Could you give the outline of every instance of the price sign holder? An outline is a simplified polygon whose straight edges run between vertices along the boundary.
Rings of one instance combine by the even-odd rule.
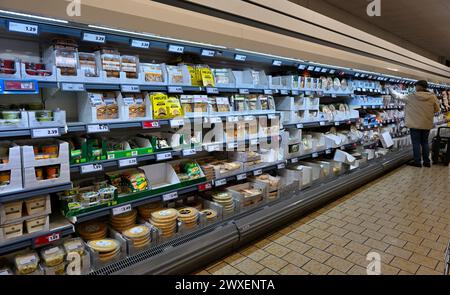
[[[196,153],[197,153],[195,149],[186,149],[188,150],[183,150],[182,153],[183,157],[194,155],[196,155]]]
[[[236,178],[239,182],[240,181],[247,179],[247,175],[245,172],[244,174],[240,174],[236,176]]]
[[[176,199],[178,198],[178,193],[176,192],[171,192],[173,193],[168,193],[163,195],[162,198],[164,202]]]
[[[59,128],[43,128],[41,129],[32,129],[31,132],[31,137],[34,138],[40,138],[59,137],[60,135]]]
[[[207,184],[202,184],[198,186],[198,190],[201,192],[202,191],[204,191],[212,189],[212,184],[210,183],[205,183]]]
[[[282,163],[277,165],[277,169],[280,170],[287,168],[286,167],[285,163]]]
[[[137,165],[137,159],[135,158],[129,158],[127,159],[122,159],[118,161],[118,165],[120,169],[121,168],[126,167],[133,166]]]
[[[183,87],[179,86],[168,86],[168,92],[171,93],[183,93]]]
[[[208,87],[206,89],[207,94],[219,94],[219,92],[218,88]]]
[[[174,45],[170,44],[168,48],[168,52],[180,54],[183,54],[184,52],[184,47],[182,46]]]
[[[11,32],[16,32],[28,34],[33,35],[38,35],[39,33],[39,29],[38,25],[34,25],[32,24],[9,21],[8,26],[8,30]]]
[[[214,183],[215,187],[223,186],[227,184],[227,180],[225,179],[219,179],[221,180],[216,180]]]
[[[244,95],[248,95],[249,93],[249,89],[239,89],[239,94]]]
[[[52,233],[42,236],[38,237],[34,239],[32,245],[33,243],[34,248],[36,248],[44,246],[61,239],[61,232],[55,232],[57,233]]]
[[[85,91],[85,85],[80,83],[60,83],[60,89],[63,91],[77,92],[81,92]]]
[[[149,49],[150,47],[150,43],[149,41],[145,41],[141,40],[132,39],[130,43],[131,47],[138,48]]]
[[[117,207],[112,209],[112,215],[114,216],[129,212],[133,209],[132,208],[131,204],[128,204],[123,206]]]
[[[87,125],[87,132],[88,134],[93,133],[102,133],[109,132],[110,130],[108,125],[106,124],[95,124],[91,125]]]
[[[141,92],[140,89],[139,85],[121,85],[121,92],[128,93],[139,93]]]
[[[103,166],[100,164],[88,164],[80,167],[80,173],[82,174],[86,174],[103,171]]]
[[[142,128],[145,129],[149,129],[160,128],[160,126],[159,121],[146,121],[142,122]]]
[[[258,169],[258,170],[253,171],[253,175],[256,176],[258,176],[262,174],[263,173],[262,169]]]
[[[98,43],[105,43],[106,41],[106,36],[104,35],[96,34],[92,33],[88,33],[84,32],[83,35],[82,40],[84,41]]]
[[[172,159],[172,153],[170,152],[166,153],[164,153],[156,154],[156,160],[159,161],[163,161],[167,160]]]
[[[299,159],[298,161],[298,158],[293,158],[292,160],[291,158],[291,163],[298,163]]]

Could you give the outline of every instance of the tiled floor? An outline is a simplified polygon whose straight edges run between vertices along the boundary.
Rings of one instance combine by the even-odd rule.
[[[198,274],[257,274],[261,275],[280,274],[345,274],[366,275],[369,262],[366,258],[369,252],[378,252],[381,256],[381,273],[386,275],[395,274],[421,274],[438,275],[444,273],[444,254],[445,248],[450,239],[450,171],[448,167],[434,166],[430,169],[424,168],[420,169],[405,166],[308,215],[276,232],[229,256],[199,271]]]

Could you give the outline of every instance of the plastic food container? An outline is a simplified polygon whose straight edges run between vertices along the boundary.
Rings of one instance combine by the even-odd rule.
[[[53,267],[58,265],[64,262],[64,257],[65,253],[63,249],[61,247],[57,246],[56,247],[52,247],[45,249],[41,251],[41,256],[44,262],[47,267]]]
[[[29,215],[33,215],[45,212],[46,206],[46,202],[47,198],[46,196],[42,196],[40,197],[36,197],[25,201],[26,208]]]
[[[93,206],[99,204],[100,199],[98,198],[100,197],[98,192],[90,191],[89,192],[85,192],[80,195],[80,200],[83,207],[88,207]]]
[[[10,184],[10,179],[11,175],[10,173],[12,172],[8,171],[4,171],[0,172],[0,186],[5,186]]]
[[[36,120],[39,122],[49,122],[53,120],[53,112],[51,111],[47,111],[43,110],[45,111],[38,111],[35,113],[36,117]]]
[[[16,268],[17,268],[18,274],[25,275],[30,274],[36,271],[38,267],[39,259],[39,257],[35,251],[28,253],[16,256],[14,260]]]
[[[22,206],[23,202],[21,201],[16,201],[18,202],[13,202],[7,203],[3,205],[6,217],[6,221],[10,221],[16,219],[18,219],[22,217]]]
[[[85,246],[83,240],[80,238],[73,238],[64,242],[63,247],[67,254],[72,253],[74,252],[79,254],[81,256],[85,254]]]
[[[110,187],[106,187],[108,188],[103,188],[98,191],[99,199],[100,202],[108,202],[114,200],[116,188]]]
[[[21,114],[21,112],[19,111],[2,111],[2,115],[3,119],[8,120],[20,120]]]

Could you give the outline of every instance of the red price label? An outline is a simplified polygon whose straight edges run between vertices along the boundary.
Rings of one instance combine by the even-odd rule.
[[[39,247],[44,246],[56,241],[60,240],[61,236],[61,233],[53,233],[44,236],[38,237],[34,239],[33,243],[35,247]]]
[[[212,184],[211,183],[208,183],[204,184],[199,185],[199,188],[198,186],[199,191],[203,191],[210,190],[212,188]]]
[[[159,121],[145,121],[142,123],[143,129],[147,129],[158,128],[160,127]]]

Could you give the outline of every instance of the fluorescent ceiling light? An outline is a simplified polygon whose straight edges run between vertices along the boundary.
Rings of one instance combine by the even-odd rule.
[[[38,16],[21,13],[15,12],[10,11],[0,10],[0,14],[1,13],[9,15],[19,16],[23,17],[32,18],[36,19],[49,21],[61,23],[65,23],[65,24],[69,23],[68,21],[64,20],[51,18]]]
[[[251,54],[259,55],[268,57],[281,59],[288,60],[296,62],[305,62],[305,61],[298,59],[291,58],[275,55],[269,54],[253,51],[241,49],[236,48],[235,50],[241,52],[243,52]]]
[[[167,37],[165,37],[149,33],[143,33],[135,32],[124,30],[111,28],[107,27],[92,25],[88,25],[88,27],[96,29],[100,29],[114,32],[145,37],[149,37],[151,38],[165,40],[178,42],[190,44],[194,45],[203,46],[222,49],[226,49],[226,47],[225,46],[215,45],[207,43],[204,43],[186,40]]]

